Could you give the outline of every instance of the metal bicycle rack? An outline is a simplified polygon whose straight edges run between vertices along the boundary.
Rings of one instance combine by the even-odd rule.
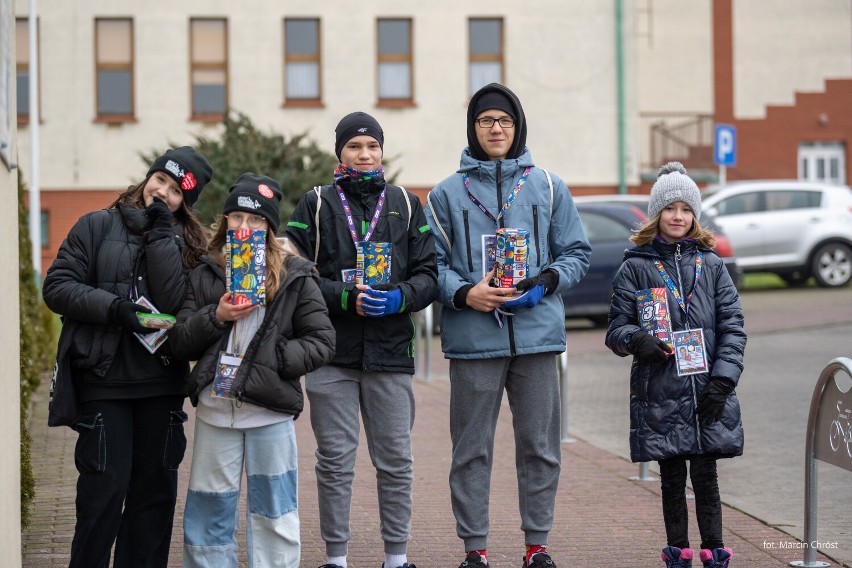
[[[810,568],[831,566],[828,563],[816,560],[818,542],[817,535],[817,460],[834,465],[852,473],[852,388],[842,391],[837,383],[837,375],[842,372],[852,378],[852,359],[840,357],[832,360],[823,370],[815,386],[809,412],[806,436],[805,465],[804,520],[805,525],[804,560],[791,562],[790,566]]]

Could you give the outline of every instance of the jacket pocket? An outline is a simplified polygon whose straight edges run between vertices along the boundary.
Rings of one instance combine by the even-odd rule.
[[[474,271],[474,267],[472,254],[471,241],[470,227],[469,218],[469,214],[468,210],[463,210],[463,221],[464,225],[465,237],[467,248],[467,253],[468,269],[471,275]]]
[[[75,449],[75,464],[79,473],[103,473],[106,468],[106,445],[105,428],[102,413],[83,416],[73,425],[73,429],[78,432],[78,438]]]
[[[115,357],[121,338],[121,334],[119,330],[102,326],[84,325],[77,330],[72,338],[71,357],[72,368],[80,370],[92,371],[95,375],[102,377],[106,375]]]
[[[187,444],[184,428],[184,423],[188,420],[188,416],[185,411],[181,410],[170,411],[170,421],[168,429],[163,459],[163,466],[169,470],[177,470],[184,457]]]

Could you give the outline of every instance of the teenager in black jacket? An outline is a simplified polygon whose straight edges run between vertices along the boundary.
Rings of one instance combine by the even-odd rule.
[[[321,289],[337,333],[336,354],[330,365],[306,375],[306,389],[311,405],[311,422],[318,445],[316,470],[319,493],[321,535],[326,544],[329,565],[344,567],[351,533],[349,524],[353,473],[359,436],[359,413],[365,427],[371,458],[376,468],[385,568],[414,568],[407,560],[411,510],[412,459],[410,437],[414,416],[412,377],[414,370],[414,325],[410,313],[428,307],[437,294],[437,268],[434,241],[418,198],[386,182],[381,164],[384,135],[377,121],[367,113],[357,112],[345,116],[337,126],[335,150],[340,162],[331,184],[309,191],[299,200],[285,234],[301,253],[319,263]],[[392,247],[389,262],[372,265],[387,276],[387,283],[371,286],[356,282],[356,242],[387,243]]]
[[[152,351],[141,342],[157,330],[141,326],[136,313],[151,310],[136,302],[145,301],[161,312],[174,315],[184,301],[187,272],[196,265],[206,246],[204,231],[190,209],[213,173],[207,160],[190,147],[171,148],[153,162],[144,181],[127,189],[109,208],[84,215],[69,232],[44,280],[43,297],[49,308],[64,316],[64,353],[70,360],[70,377],[62,377],[73,385],[80,414],[70,422],[79,435],[74,457],[79,473],[76,504],[77,519],[71,553],[71,568],[108,566],[111,548],[115,542],[114,567],[130,566],[163,567],[167,565],[177,487],[177,471],[187,443],[182,428],[187,416],[182,409],[188,364],[173,359],[164,345]]]
[[[184,567],[237,568],[236,518],[243,466],[248,480],[247,532],[249,566],[299,567],[300,543],[297,491],[297,453],[294,420],[304,408],[300,377],[329,361],[334,353],[335,334],[317,282],[313,263],[285,250],[274,236],[280,222],[279,206],[282,193],[273,179],[245,172],[231,188],[203,263],[191,273],[187,296],[170,341],[177,355],[197,361],[190,377],[188,393],[197,409],[191,473],[184,516]],[[226,233],[228,229],[266,230],[265,249],[256,250],[255,257],[266,254],[265,304],[245,302],[226,289]]]

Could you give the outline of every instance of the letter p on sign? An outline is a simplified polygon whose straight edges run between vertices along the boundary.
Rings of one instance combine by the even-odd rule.
[[[734,166],[736,159],[736,130],[735,126],[722,124],[717,124],[715,128],[714,159],[715,163],[720,166]]]

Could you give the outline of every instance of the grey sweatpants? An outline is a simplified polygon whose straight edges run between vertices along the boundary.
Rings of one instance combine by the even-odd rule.
[[[451,359],[449,365],[451,386],[450,425],[453,448],[453,458],[449,477],[453,511],[456,519],[458,536],[464,541],[465,551],[486,549],[489,529],[489,500],[495,429],[505,389],[512,414],[515,438],[521,530],[525,533],[525,544],[546,544],[552,524],[555,501],[561,467],[560,426],[560,400],[555,353],[544,353],[512,357],[470,360]]]
[[[325,366],[306,375],[306,390],[310,404],[310,419],[317,443],[316,466],[321,536],[326,544],[326,551],[329,556],[345,556],[351,536],[350,512],[356,453],[359,442],[359,411],[363,422],[370,456],[376,471],[381,531],[385,552],[391,554],[406,554],[409,537],[412,504],[413,460],[411,446],[411,434],[415,411],[411,375],[400,373],[368,373],[332,366]]]

